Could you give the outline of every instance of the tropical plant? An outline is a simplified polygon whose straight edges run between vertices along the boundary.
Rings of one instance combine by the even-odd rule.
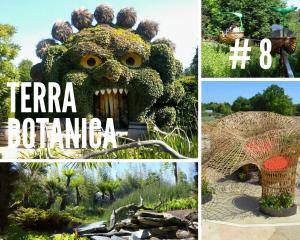
[[[47,200],[46,209],[50,209],[53,204],[55,203],[57,196],[63,193],[64,192],[64,188],[61,185],[59,179],[57,179],[53,178],[46,181],[45,186],[46,191],[48,192],[48,196]]]
[[[70,168],[67,168],[62,170],[63,175],[66,177],[66,182],[64,194],[63,194],[61,203],[60,208],[61,211],[65,209],[67,205],[71,190],[70,189],[71,179],[74,175],[75,177],[76,171],[74,169]]]
[[[76,192],[76,203],[77,207],[79,205],[82,198],[80,192],[79,187],[84,184],[85,180],[86,179],[82,176],[77,176],[77,177],[72,179],[71,182],[71,186],[75,188]]]

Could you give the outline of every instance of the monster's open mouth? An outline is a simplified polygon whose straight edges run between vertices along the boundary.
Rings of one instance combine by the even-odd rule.
[[[121,88],[114,88],[110,89],[99,89],[99,91],[95,91],[94,96],[94,112],[95,116],[99,118],[103,124],[105,123],[107,118],[113,118],[115,128],[128,127],[128,117],[127,98],[128,90]]]

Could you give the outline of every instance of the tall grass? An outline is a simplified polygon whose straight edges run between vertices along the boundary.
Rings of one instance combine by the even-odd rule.
[[[165,136],[158,133],[151,133],[145,138],[155,140],[162,140],[178,152],[183,155],[192,158],[197,158],[198,154],[198,138],[196,134],[188,137],[188,138],[183,134],[172,134]],[[114,159],[172,159],[172,156],[170,154],[163,151],[157,146],[153,146],[149,147],[142,147],[133,149],[129,149],[123,150],[105,155],[99,156],[98,159],[105,159],[109,158]],[[127,142],[123,140],[119,140],[118,145],[126,144]]]
[[[232,64],[230,60],[229,61],[229,56],[232,56],[232,52],[230,52],[230,46],[228,45],[220,44],[216,42],[202,42],[201,46],[202,48],[202,57],[201,55],[202,63],[202,77],[283,77],[282,67],[279,64],[279,56],[278,54],[272,57],[272,64],[271,69],[265,70],[260,67],[260,55],[261,55],[259,47],[255,45],[251,46],[250,59],[247,63],[245,69],[241,69],[238,65],[237,69],[232,69]]]
[[[154,205],[160,202],[159,198],[159,194],[160,194],[162,202],[166,202],[174,199],[187,198],[191,196],[192,186],[187,184],[180,184],[175,186],[171,186],[168,184],[161,185],[155,185],[157,186],[150,185],[137,190],[124,197],[117,200],[107,207],[102,218],[108,220],[113,210],[126,205],[130,203],[134,203],[138,204],[140,201],[140,195],[144,201],[144,205],[149,207]]]

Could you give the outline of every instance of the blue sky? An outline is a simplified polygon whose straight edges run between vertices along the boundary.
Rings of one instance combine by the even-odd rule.
[[[35,55],[35,45],[42,39],[51,37],[51,31],[53,23],[58,19],[70,21],[70,15],[73,10],[82,6],[86,7],[93,13],[97,5],[102,4],[107,4],[112,5],[115,11],[115,17],[119,10],[125,7],[135,7],[138,17],[138,22],[144,19],[156,20],[160,25],[160,29],[158,37],[165,37],[170,39],[176,43],[177,48],[175,53],[177,58],[183,63],[185,67],[189,66],[195,53],[195,49],[197,45],[197,34],[198,26],[197,7],[198,3],[197,0],[142,0],[128,0],[124,1],[116,0],[107,0],[103,1],[99,0],[53,0],[49,1],[31,0],[22,1],[18,0],[10,0],[6,1],[2,0],[1,5],[0,23],[7,23],[15,26],[18,32],[15,36],[14,41],[22,47],[18,57],[15,61],[16,65],[23,59],[29,59],[36,63],[40,61]]]
[[[253,82],[247,81],[228,81],[224,82],[218,81],[203,81],[202,84],[202,102],[206,103],[211,102],[227,102],[232,103],[237,97],[242,96],[248,98],[254,96],[256,93],[261,92],[269,86],[275,84],[285,89],[285,93],[291,97],[294,103],[300,103],[300,82],[292,81],[251,81]]]

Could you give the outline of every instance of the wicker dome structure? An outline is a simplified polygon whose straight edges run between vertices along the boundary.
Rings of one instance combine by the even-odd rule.
[[[298,142],[300,147],[300,123],[293,118],[270,112],[239,112],[225,117],[209,125],[204,126],[203,133],[208,136],[210,143],[209,153],[204,153],[203,166],[215,169],[224,175],[232,174],[242,166],[251,163],[257,165],[259,169],[262,169],[263,161],[282,149],[293,144],[297,147]]]
[[[207,173],[206,169],[211,168],[224,175],[231,174],[243,166],[249,164],[253,164],[257,166],[261,173],[262,197],[269,196],[278,196],[282,194],[289,194],[294,197],[297,164],[300,154],[300,124],[296,119],[271,112],[239,112],[223,118],[211,124],[204,127],[203,132],[208,136],[210,143],[210,147],[209,152],[204,153],[203,166],[204,173]]]

